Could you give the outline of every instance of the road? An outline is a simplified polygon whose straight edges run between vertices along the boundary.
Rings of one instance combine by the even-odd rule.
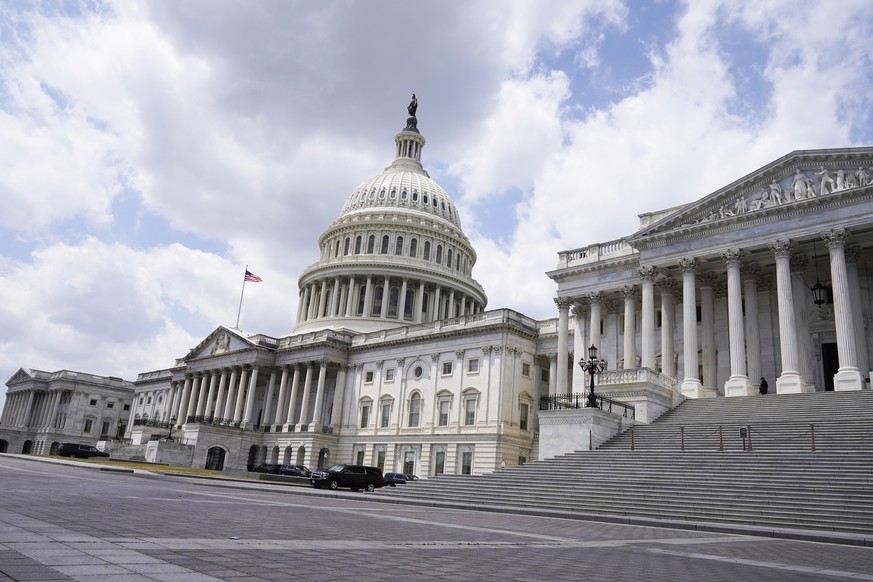
[[[873,580],[873,548],[510,514],[419,507],[373,502],[374,494],[316,491],[308,488],[238,483],[140,473],[118,473],[0,455],[0,580],[74,580],[92,582],[260,580],[491,580],[514,581],[588,580],[605,581],[804,581]]]

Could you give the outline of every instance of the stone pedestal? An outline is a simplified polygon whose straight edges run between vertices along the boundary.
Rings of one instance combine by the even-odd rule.
[[[603,443],[631,425],[633,421],[623,418],[617,414],[606,412],[596,408],[582,408],[545,411],[539,411],[540,439],[538,461],[577,451],[595,449]]]
[[[845,369],[839,371],[834,377],[834,391],[844,391],[861,390],[865,388],[865,381],[859,370]]]
[[[718,396],[716,390],[712,388],[703,386],[697,379],[686,379],[681,383],[680,390],[681,394],[687,398],[710,398]]]
[[[809,393],[815,391],[814,386],[804,382],[801,376],[797,373],[783,373],[777,380],[776,390],[777,394]]]
[[[724,392],[725,397],[746,396],[755,395],[759,393],[759,390],[753,386],[747,377],[743,376],[736,376],[728,379],[725,383]]]

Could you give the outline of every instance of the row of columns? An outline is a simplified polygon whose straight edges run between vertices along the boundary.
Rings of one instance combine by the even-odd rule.
[[[58,428],[56,425],[57,415],[64,390],[45,391],[47,390],[26,389],[7,394],[7,398],[0,422],[4,426],[37,430],[50,430]]]
[[[248,428],[252,425],[252,417],[260,370],[259,365],[224,368],[190,374],[183,381],[172,381],[167,407],[167,418],[175,417],[175,424],[180,427],[191,417],[221,418]],[[321,423],[320,412],[323,408],[328,362],[321,361],[270,368],[262,419],[263,425],[307,425],[311,422]],[[346,367],[341,365],[338,373],[336,393],[345,385]],[[312,395],[312,385],[316,368],[317,372],[314,404],[315,418],[310,415],[310,399]],[[301,376],[304,376],[302,390],[302,401],[298,411],[297,405]],[[272,407],[278,378],[278,403],[274,411]],[[333,410],[339,410],[335,401]]]
[[[808,392],[814,390],[813,350],[806,312],[806,301],[794,301],[809,292],[800,276],[807,263],[805,255],[792,255],[790,240],[780,239],[768,245],[775,258],[780,347],[782,371],[777,380],[777,393]],[[742,263],[742,249],[732,248],[720,253],[726,268],[730,374],[724,386],[726,397],[753,394],[762,370],[758,324],[757,283],[760,265]],[[680,385],[683,394],[693,397],[712,396],[717,377],[714,319],[714,297],[715,273],[698,271],[699,264],[694,256],[680,259],[678,266],[682,274],[683,312],[683,378]],[[859,279],[856,264],[846,262],[847,233],[843,228],[820,233],[829,250],[839,365],[839,370],[834,379],[835,390],[854,390],[863,388],[864,380],[860,370],[868,367],[866,339],[861,311]],[[656,276],[655,266],[641,266],[639,271],[642,302],[641,313],[641,367],[656,369],[654,288]],[[672,325],[675,302],[672,280],[658,282],[661,289],[662,328],[662,374],[675,378]],[[557,298],[558,322],[557,386],[559,391],[567,387],[568,298]],[[625,320],[624,359],[626,368],[635,367],[636,345],[634,318],[637,290],[632,284],[623,287]],[[586,294],[590,317],[590,343],[599,348],[602,292]],[[697,293],[700,289],[701,322],[699,343],[697,317]],[[698,367],[698,347],[702,355],[702,379]],[[856,257],[859,251],[852,250],[851,255]]]
[[[346,277],[337,276],[314,281],[302,289],[298,307],[297,322],[303,322],[325,317],[358,317],[358,301],[363,286],[364,293],[363,317],[404,320],[407,307],[411,308],[412,322],[417,323],[427,322],[482,312],[482,304],[466,294],[453,288],[437,285],[427,286],[422,282],[403,277],[399,288],[396,315],[389,315],[391,287],[391,277],[370,275],[364,281],[353,275]],[[382,287],[381,309],[378,315],[372,315],[377,300],[376,291],[380,283]],[[411,305],[407,305],[407,291],[411,291]],[[425,292],[429,290],[428,303],[424,305]]]

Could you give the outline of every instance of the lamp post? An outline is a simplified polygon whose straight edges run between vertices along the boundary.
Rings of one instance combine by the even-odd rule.
[[[177,418],[175,415],[171,418],[170,423],[170,428],[167,440],[172,441],[173,441],[173,439],[172,435],[173,429],[177,420]]]
[[[584,372],[588,372],[590,379],[590,387],[586,407],[597,408],[597,399],[594,386],[594,378],[595,374],[599,374],[606,370],[607,362],[603,359],[597,359],[597,350],[596,346],[592,344],[588,349],[588,359],[580,358],[578,363],[580,367]]]

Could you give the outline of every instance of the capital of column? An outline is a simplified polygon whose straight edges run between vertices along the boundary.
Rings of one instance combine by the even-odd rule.
[[[656,267],[652,266],[640,266],[638,269],[640,279],[645,280],[652,280],[654,277],[657,271]]]
[[[631,297],[631,299],[635,298],[637,294],[637,288],[633,285],[625,285],[621,288],[621,292],[626,299]]]
[[[375,362],[377,369],[382,369],[382,368],[384,364],[384,360],[379,360]]]
[[[623,304],[621,304],[617,301],[613,300],[609,300],[605,302],[607,314],[618,314],[620,309],[623,309]]]
[[[828,231],[820,233],[823,240],[826,242],[829,249],[834,248],[843,248],[847,245],[848,232],[842,228],[835,228]]]
[[[558,354],[554,352],[547,354],[548,360],[551,362],[556,362],[557,360],[557,356]]]
[[[679,267],[683,274],[688,273],[696,273],[698,265],[696,259],[692,257],[682,258],[679,262]]]
[[[775,258],[789,258],[791,253],[791,241],[788,239],[778,239],[767,246],[774,252]]]
[[[432,353],[431,356],[432,362],[436,362],[439,360],[440,354],[438,353]]]
[[[697,279],[701,288],[709,287],[710,288],[714,287],[718,279],[717,275],[713,272],[709,271],[705,271],[697,274]]]
[[[590,304],[599,304],[603,299],[603,293],[600,291],[593,291],[595,292],[590,292],[585,295],[586,298]]]
[[[741,266],[741,273],[745,279],[755,279],[758,277],[760,270],[760,265],[756,263],[748,263]]]
[[[580,302],[576,302],[572,304],[573,314],[575,318],[583,318],[587,315],[588,311],[587,307],[584,303]]]
[[[464,358],[465,352],[467,350],[460,349],[462,350],[456,350],[455,354],[456,354],[457,359],[461,360]]]
[[[566,297],[559,297],[554,299],[554,301],[559,311],[568,310],[571,304],[571,300]]]
[[[741,249],[736,248],[734,249],[727,249],[720,254],[725,263],[728,267],[736,265],[739,265],[742,254]]]
[[[667,278],[659,281],[657,284],[662,294],[673,294],[676,292],[677,286],[676,282],[673,279]]]
[[[862,249],[856,245],[851,246],[847,246],[844,252],[847,263],[857,263],[862,254]]]
[[[803,254],[792,254],[789,259],[790,268],[792,272],[796,272],[803,271],[807,266],[809,262],[808,256]]]
[[[405,362],[406,358],[397,358],[396,361],[397,366],[402,368]]]

